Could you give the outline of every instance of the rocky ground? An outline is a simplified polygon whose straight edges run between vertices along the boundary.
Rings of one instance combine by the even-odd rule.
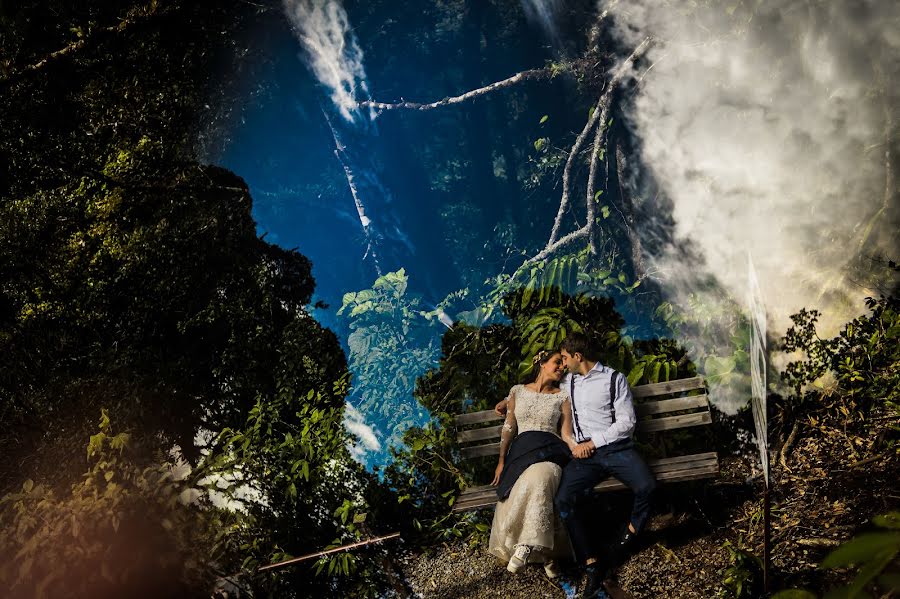
[[[783,453],[772,453],[773,488],[771,498],[773,588],[804,587],[819,593],[849,579],[852,573],[823,571],[816,566],[831,549],[867,527],[872,516],[900,508],[900,460],[896,449],[885,442],[893,415],[875,416],[865,433],[854,435],[841,423],[803,422]],[[744,581],[745,597],[761,596],[762,576],[756,561],[737,550],[763,556],[762,481],[752,465],[757,461],[749,457],[722,457],[722,474],[712,482],[674,485],[661,495],[659,508],[634,553],[618,569],[618,583],[636,599],[667,597],[704,598],[733,596],[724,583],[729,576]],[[558,585],[549,581],[537,565],[515,576],[485,551],[486,539],[472,538],[467,541],[408,554],[399,561],[411,588],[422,598],[576,597],[577,571],[567,571]]]

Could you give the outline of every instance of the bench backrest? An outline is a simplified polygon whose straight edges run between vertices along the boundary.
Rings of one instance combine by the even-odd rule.
[[[636,431],[637,435],[711,424],[712,420],[703,377],[694,377],[661,383],[637,386],[632,388],[638,420]],[[457,415],[455,422],[461,456],[465,460],[486,456],[499,456],[500,434],[503,418],[490,410]]]

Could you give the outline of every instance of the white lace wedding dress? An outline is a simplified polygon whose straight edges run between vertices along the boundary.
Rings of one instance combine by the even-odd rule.
[[[571,547],[563,525],[555,512],[554,499],[561,478],[562,468],[553,462],[538,462],[528,467],[516,481],[507,499],[497,502],[490,535],[489,552],[505,562],[511,558],[517,544],[529,545],[534,549],[528,559],[529,563],[540,563],[552,558],[567,557],[571,555]],[[504,428],[517,426],[519,434],[529,431],[541,431],[558,435],[562,404],[568,397],[566,390],[555,394],[532,391],[523,385],[517,385],[509,392],[515,396],[515,414],[513,419],[508,417]]]

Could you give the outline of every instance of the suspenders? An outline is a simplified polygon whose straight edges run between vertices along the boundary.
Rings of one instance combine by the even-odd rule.
[[[609,391],[610,401],[611,423],[615,424],[616,420],[616,416],[615,412],[614,403],[616,398],[617,384],[617,378],[619,374],[617,371],[613,371],[610,382],[610,393]]]
[[[572,410],[575,429],[578,437],[582,438],[583,442],[591,439],[585,438],[579,424],[574,395],[575,383],[574,374],[570,374],[570,400],[572,404]],[[609,398],[609,405],[612,425],[616,422],[616,417],[614,404],[616,399],[617,385],[616,385],[619,372],[613,371],[610,379]]]
[[[572,410],[575,429],[578,437],[580,437],[584,441],[590,440],[585,438],[583,432],[582,432],[579,424],[578,419],[574,397],[574,384],[575,386],[574,374],[571,374],[570,379],[570,400],[572,404]]]

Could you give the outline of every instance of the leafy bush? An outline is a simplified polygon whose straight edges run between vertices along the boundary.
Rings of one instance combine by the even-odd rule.
[[[720,572],[723,577],[724,595],[735,599],[754,598],[759,596],[762,586],[762,562],[757,556],[733,544],[727,540],[723,546],[729,553],[729,565]]]
[[[835,338],[821,339],[815,331],[820,312],[805,309],[792,316],[793,325],[784,336],[783,351],[802,351],[805,358],[788,363],[782,378],[793,390],[788,409],[800,415],[813,410],[824,409],[852,418],[861,418],[874,407],[886,407],[900,413],[900,314],[900,297],[893,295],[865,299],[870,312],[846,324]],[[827,373],[834,376],[836,387],[828,390],[820,383]]]
[[[0,501],[0,527],[5,532],[0,537],[0,587],[9,597],[86,597],[92,598],[135,596],[209,596],[213,575],[208,559],[212,554],[211,519],[196,508],[184,504],[186,485],[173,479],[172,463],[143,468],[130,459],[130,435],[126,432],[114,433],[108,415],[103,410],[98,432],[89,439],[87,456],[90,466],[82,481],[72,486],[69,493],[59,494],[45,486],[26,479],[20,492],[7,494]]]

